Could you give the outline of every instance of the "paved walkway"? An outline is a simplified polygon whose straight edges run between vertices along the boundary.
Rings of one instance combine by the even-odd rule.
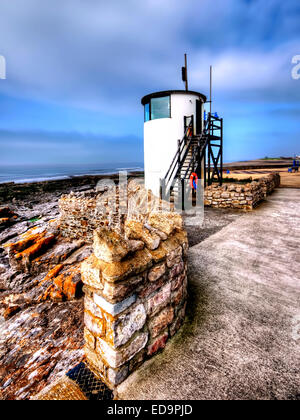
[[[190,299],[187,319],[181,331],[167,346],[166,351],[151,360],[119,387],[119,397],[126,399],[300,399],[300,193],[298,189],[279,189],[254,212],[243,215],[214,235],[190,249],[189,263]]]

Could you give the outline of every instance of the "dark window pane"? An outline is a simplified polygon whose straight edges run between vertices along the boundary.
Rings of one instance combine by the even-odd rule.
[[[155,119],[166,118],[170,118],[170,96],[165,96],[167,97],[153,98],[151,100],[151,120]]]
[[[145,106],[145,122],[149,121],[150,119],[150,103],[147,103]]]

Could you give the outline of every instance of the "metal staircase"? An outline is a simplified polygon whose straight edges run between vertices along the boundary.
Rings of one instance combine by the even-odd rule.
[[[185,117],[185,121],[190,120],[186,126],[183,139],[178,141],[178,147],[169,169],[164,179],[161,180],[161,187],[160,194],[162,198],[170,197],[170,201],[178,205],[184,210],[183,193],[184,189],[188,188],[188,194],[195,194],[195,190],[190,185],[190,179],[192,174],[196,174],[199,180],[202,180],[204,188],[216,181],[222,186],[223,160],[223,119],[208,113],[208,118],[205,122],[204,127],[200,135],[194,135],[194,121],[193,116],[189,117]]]

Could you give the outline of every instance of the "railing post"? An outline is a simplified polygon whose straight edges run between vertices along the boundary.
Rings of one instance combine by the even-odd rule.
[[[181,206],[182,211],[186,210],[185,209],[184,201],[185,199],[185,182],[184,178],[181,178]]]
[[[180,150],[181,142],[182,141],[178,140],[178,156],[177,160],[178,168],[179,169],[181,165],[181,152]]]

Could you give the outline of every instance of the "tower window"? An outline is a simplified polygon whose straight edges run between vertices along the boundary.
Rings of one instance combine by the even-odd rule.
[[[165,97],[152,98],[149,103],[145,104],[145,122],[152,120],[164,118],[171,118],[171,111],[170,96],[163,96]]]

